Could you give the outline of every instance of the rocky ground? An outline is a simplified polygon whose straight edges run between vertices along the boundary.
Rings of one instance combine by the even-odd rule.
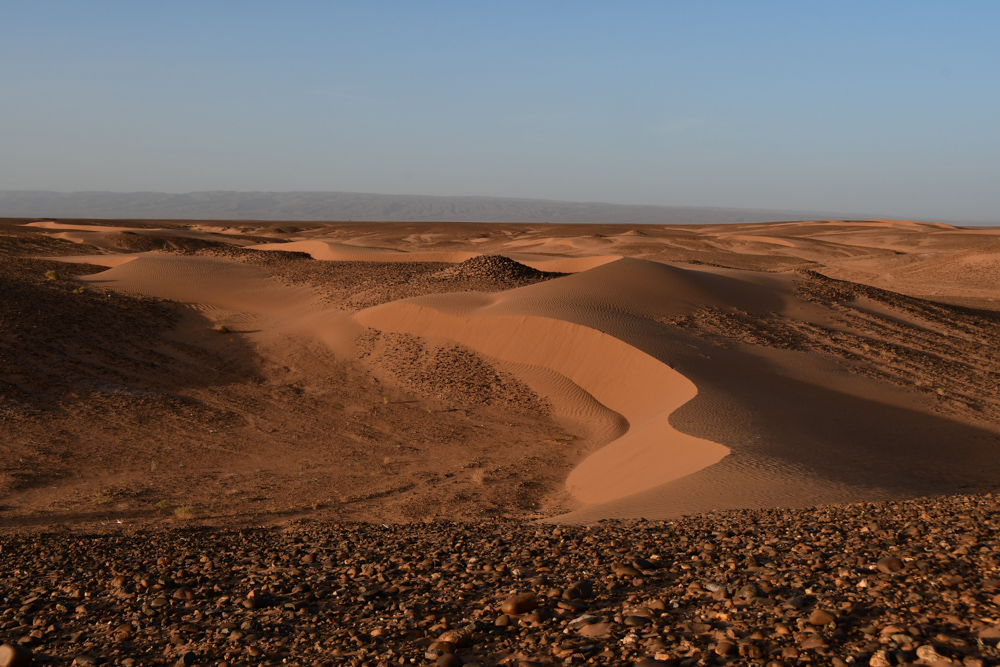
[[[393,525],[300,523],[282,528],[219,531],[182,528],[134,532],[113,523],[97,534],[9,532],[0,538],[0,656],[0,664],[219,665],[548,665],[553,664],[654,665],[985,665],[1000,662],[1000,540],[997,533],[997,497],[976,495],[788,510],[723,511],[666,522],[606,522],[590,527],[514,522],[402,524]]]

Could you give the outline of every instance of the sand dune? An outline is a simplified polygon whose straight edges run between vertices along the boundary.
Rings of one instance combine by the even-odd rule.
[[[89,284],[190,304],[202,304],[239,311],[279,314],[308,300],[309,294],[307,290],[283,286],[270,279],[264,271],[252,266],[211,259],[153,255],[138,257],[95,275],[82,278]]]
[[[129,436],[107,443],[136,461],[113,474],[76,461],[84,472],[60,488],[19,482],[4,492],[26,511],[57,496],[70,506],[90,484],[161,489],[147,474],[177,438],[190,460],[170,456],[169,485],[211,489],[204,475],[245,477],[299,512],[378,520],[504,514],[586,522],[608,517],[666,517],[718,508],[759,507],[905,497],[993,485],[999,480],[996,371],[1000,360],[987,342],[996,338],[1000,242],[992,230],[964,230],[938,224],[885,220],[797,222],[704,227],[420,224],[259,226],[225,223],[125,225],[50,220],[4,227],[12,281],[71,304],[77,289],[163,300],[177,312],[174,328],[128,343],[130,375],[117,373],[108,353],[127,332],[115,324],[69,329],[64,356],[74,369],[60,372],[55,351],[5,351],[51,365],[37,378],[66,377],[58,387],[11,369],[7,414],[18,414],[31,396],[30,429],[5,421],[13,446],[29,449],[69,423],[76,432],[113,430],[89,403],[120,395],[158,397],[119,410]],[[187,400],[216,427],[199,436],[169,426]],[[213,512],[237,516],[240,502],[212,496]],[[46,283],[43,268],[62,265],[70,278]],[[232,430],[209,454],[200,445],[221,429]],[[215,369],[209,385],[193,381],[199,363]],[[311,497],[320,486],[336,496],[321,510]],[[145,439],[159,447],[138,455],[131,443]],[[11,468],[10,479],[33,479],[31,469]],[[73,417],[43,407],[74,404]],[[220,338],[213,324],[238,333]],[[191,369],[182,381],[172,367]],[[72,343],[78,329],[91,337]]]
[[[406,252],[388,248],[379,248],[353,244],[321,241],[301,241],[297,242],[253,245],[253,249],[293,252],[305,252],[315,259],[329,261],[402,262],[435,262],[460,263],[477,256],[482,253],[471,251],[452,252],[430,251],[412,251]],[[561,273],[572,273],[586,270],[620,258],[613,255],[604,255],[580,257],[556,257],[520,252],[506,252],[502,255],[538,270]]]
[[[614,338],[582,326],[548,318],[517,314],[517,308],[504,303],[472,307],[461,300],[436,299],[430,308],[410,302],[390,304],[362,312],[356,318],[362,324],[382,330],[403,332],[425,337],[449,338],[480,352],[502,360],[548,368],[569,379],[599,403],[622,415],[629,423],[629,431],[582,461],[568,478],[567,489],[578,500],[588,505],[612,500],[677,479],[718,461],[729,452],[725,447],[678,432],[669,425],[669,415],[698,392],[692,383],[669,367]]]

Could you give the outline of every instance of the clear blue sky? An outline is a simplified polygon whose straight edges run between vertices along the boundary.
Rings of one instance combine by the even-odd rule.
[[[415,194],[507,196],[622,203],[825,210],[956,220],[1000,220],[1000,3],[996,2],[392,2],[101,2],[0,1],[0,189],[150,191],[243,190],[328,190]]]

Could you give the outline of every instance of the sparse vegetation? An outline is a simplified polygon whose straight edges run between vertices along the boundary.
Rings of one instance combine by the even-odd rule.
[[[83,285],[72,290],[73,295],[74,294],[81,294],[85,293],[85,287],[84,289]]]
[[[55,281],[60,280],[60,276],[57,271],[52,270],[48,270],[50,271],[46,271],[44,275],[47,280]]]
[[[193,517],[194,513],[191,507],[187,506],[180,506],[174,509],[174,514],[177,518],[182,519],[189,519]]]
[[[93,500],[94,504],[99,505],[104,505],[110,502],[111,498],[107,496],[101,492],[98,492],[95,496]]]
[[[154,504],[154,506],[158,509],[165,509],[169,504],[167,500],[161,500]]]

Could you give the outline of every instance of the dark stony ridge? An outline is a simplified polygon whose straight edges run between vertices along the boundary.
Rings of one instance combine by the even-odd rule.
[[[565,274],[540,271],[502,255],[479,255],[434,274],[434,278],[450,280],[475,285],[482,285],[484,289],[510,289],[561,276]]]

